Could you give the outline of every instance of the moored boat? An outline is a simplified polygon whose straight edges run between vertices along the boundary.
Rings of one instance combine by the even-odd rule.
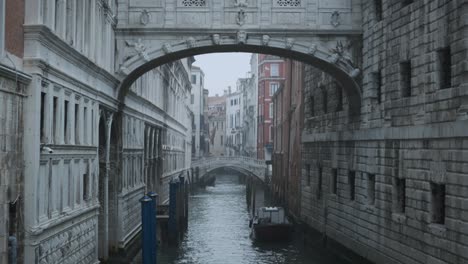
[[[293,229],[293,225],[288,221],[283,208],[281,207],[261,207],[256,211],[251,223],[251,235],[253,239],[260,241],[279,241],[288,240],[291,236]]]

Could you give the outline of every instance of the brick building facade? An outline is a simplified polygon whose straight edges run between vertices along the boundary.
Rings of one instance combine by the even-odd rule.
[[[363,1],[363,16],[362,106],[360,115],[350,115],[345,83],[343,88],[329,76],[309,66],[305,67],[305,127],[303,136],[302,219],[311,226],[368,259],[378,263],[468,263],[467,227],[468,175],[467,159],[468,136],[466,132],[468,116],[468,72],[466,68],[468,20],[462,14],[468,14],[468,3],[464,1]]]
[[[285,81],[275,93],[272,98],[274,106],[273,125],[273,148],[272,165],[273,169],[272,174],[272,187],[275,197],[288,208],[288,213],[296,218],[300,216],[300,199],[302,163],[301,158],[301,136],[304,118],[303,113],[303,71],[304,65],[300,62],[288,59],[285,59],[284,65],[285,67]]]
[[[258,56],[258,106],[257,104],[258,109],[257,114],[258,114],[257,123],[257,158],[263,160],[271,160],[273,148],[273,106],[272,97],[275,92],[284,82],[284,76],[285,72],[284,67],[284,60],[276,56],[260,54]]]

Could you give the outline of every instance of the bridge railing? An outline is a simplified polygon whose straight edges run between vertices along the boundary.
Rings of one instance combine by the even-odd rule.
[[[192,167],[195,166],[199,166],[208,165],[214,163],[222,162],[229,163],[245,163],[251,165],[262,166],[266,166],[265,161],[263,160],[258,160],[250,157],[240,156],[224,156],[220,157],[206,157],[195,160],[192,161]]]

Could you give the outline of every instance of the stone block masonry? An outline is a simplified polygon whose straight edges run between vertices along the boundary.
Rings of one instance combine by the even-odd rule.
[[[8,238],[10,235],[19,236],[16,218],[17,208],[21,208],[17,198],[21,190],[21,185],[23,169],[22,146],[22,106],[23,100],[21,93],[24,87],[22,84],[17,85],[14,79],[10,79],[3,70],[0,73],[0,171],[0,263],[7,263],[8,255]]]
[[[363,1],[363,11],[366,16],[363,21],[362,100],[361,115],[349,116],[347,96],[341,94],[333,78],[310,67],[305,68],[305,126],[303,136],[301,215],[304,222],[364,257],[376,263],[468,263],[468,257],[468,150],[467,117],[468,96],[468,71],[464,65],[468,48],[460,43],[466,43],[467,21],[462,15],[468,12],[468,4],[462,1]]]

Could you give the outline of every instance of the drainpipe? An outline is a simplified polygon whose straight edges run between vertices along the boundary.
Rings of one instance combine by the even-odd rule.
[[[17,239],[15,236],[11,235],[10,237],[9,235],[8,246],[8,263],[11,264],[16,264],[17,262]]]

